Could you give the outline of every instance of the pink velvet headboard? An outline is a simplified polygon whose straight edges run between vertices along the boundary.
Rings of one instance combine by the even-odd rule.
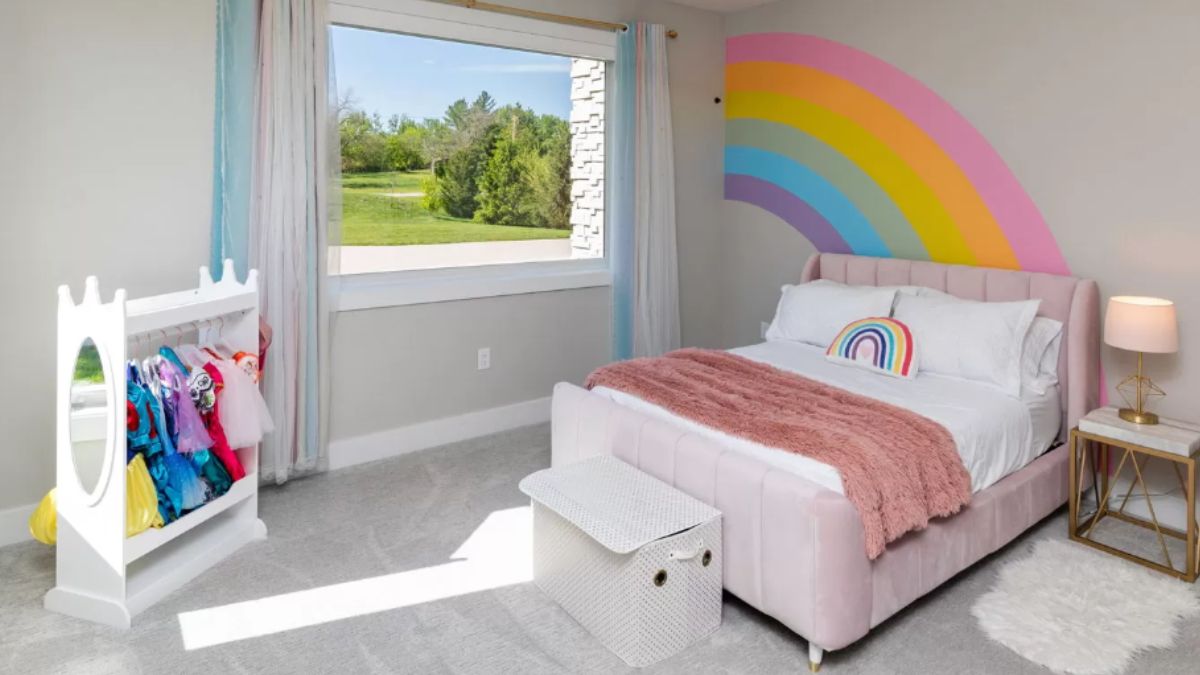
[[[802,282],[823,279],[857,285],[913,285],[929,287],[966,299],[986,301],[1005,301],[1041,299],[1038,315],[1056,319],[1064,324],[1059,363],[1059,380],[1064,420],[1060,433],[1061,440],[1083,415],[1097,406],[1100,387],[1100,360],[1099,291],[1095,281],[1050,274],[887,258],[877,258],[844,254],[818,253],[809,258],[802,273]]]

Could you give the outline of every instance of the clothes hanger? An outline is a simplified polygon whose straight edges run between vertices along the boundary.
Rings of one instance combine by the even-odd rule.
[[[228,342],[224,339],[223,332],[225,321],[224,316],[217,317],[218,323],[218,333],[216,339],[213,341],[212,346],[218,357],[224,360],[231,360],[236,352]]]
[[[191,329],[187,332],[190,334],[194,333],[198,334],[199,330],[199,326],[197,321],[194,320],[190,322]],[[180,348],[182,345],[182,338],[185,332],[181,329],[175,345],[176,349]]]
[[[225,323],[224,322],[224,317],[222,317],[220,327],[218,333],[218,347],[224,350],[227,359],[232,359],[237,350],[233,348],[233,346],[228,343],[223,333]]]

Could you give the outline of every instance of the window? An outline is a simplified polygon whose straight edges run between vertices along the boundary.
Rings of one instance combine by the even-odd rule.
[[[333,250],[343,287],[379,289],[397,284],[425,286],[449,279],[460,289],[443,299],[497,294],[493,278],[536,277],[540,282],[515,284],[513,293],[546,289],[548,279],[570,277],[561,288],[608,283],[604,258],[608,63],[614,38],[608,33],[408,0],[374,0],[375,9],[333,4],[331,37],[341,155],[342,245]],[[463,279],[478,276],[488,288],[479,292],[463,290]],[[444,298],[420,292],[418,302]]]

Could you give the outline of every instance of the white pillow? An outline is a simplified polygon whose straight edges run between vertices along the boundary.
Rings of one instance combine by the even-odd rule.
[[[928,287],[920,286],[904,286],[899,288],[901,293],[923,297],[946,298],[952,298],[956,297],[944,291]]]
[[[942,291],[928,287],[907,285],[905,286],[887,286],[884,288],[895,288],[897,293],[892,310],[894,315],[895,304],[899,302],[900,297],[906,295],[924,297],[954,297]]]
[[[961,299],[952,296],[924,297],[901,294],[893,317],[908,325],[921,349],[921,371],[983,382],[997,387],[1012,397],[1019,397],[1021,388],[1021,358],[1023,344],[1041,300],[1010,302],[980,302]]]
[[[1057,383],[1057,365],[1063,324],[1058,321],[1044,317],[1036,317],[1032,322],[1023,344],[1021,360],[1021,378],[1023,386],[1040,395],[1045,393],[1047,388]]]
[[[803,284],[784,286],[774,319],[765,334],[767,341],[793,340],[826,348],[844,327],[852,321],[868,317],[888,317],[896,293],[894,289],[860,286],[850,286],[827,280],[819,280]]]

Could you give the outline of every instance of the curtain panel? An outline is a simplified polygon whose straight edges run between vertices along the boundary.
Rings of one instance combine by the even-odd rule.
[[[330,77],[325,0],[220,0],[255,5],[257,18],[256,58],[251,68],[254,80],[252,127],[244,142],[250,148],[249,215],[244,225],[232,219],[223,223],[220,233],[214,224],[214,255],[228,250],[244,237],[247,265],[259,270],[260,314],[274,331],[264,367],[263,392],[277,431],[265,437],[260,455],[260,480],[281,483],[293,475],[325,469],[326,461],[331,318],[328,285],[330,232],[336,233],[336,218],[329,217],[339,204],[330,201],[330,183],[338,164],[330,161],[328,149],[337,147],[336,135],[330,136]],[[229,158],[244,148],[225,135],[226,183],[231,176]],[[225,108],[235,105],[226,97]]]
[[[214,160],[210,270],[217,279],[222,273],[223,259],[233,259],[240,280],[245,278],[248,259],[251,175],[253,157],[258,27],[260,0],[216,0],[217,28],[214,134]]]
[[[613,356],[617,359],[657,355],[681,346],[676,241],[674,155],[668,76],[666,28],[662,25],[635,23],[618,36],[615,91],[614,212],[610,225],[610,253],[614,273],[613,330]]]

